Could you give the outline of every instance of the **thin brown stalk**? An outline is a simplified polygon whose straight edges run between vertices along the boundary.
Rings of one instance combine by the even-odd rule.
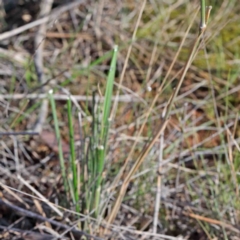
[[[192,21],[187,29],[187,30],[180,45],[176,54],[164,78],[162,83],[158,89],[156,94],[151,104],[151,105],[145,115],[145,118],[141,127],[137,134],[136,139],[137,139],[140,137],[147,122],[147,120],[153,110],[155,104],[159,98],[162,92],[162,90],[168,78],[177,59],[182,49],[184,43],[188,34],[197,15],[198,11],[197,11],[194,16]],[[130,160],[138,142],[137,140],[133,143],[133,145],[120,171],[114,181],[112,185],[115,186],[116,186]],[[182,70],[181,69],[178,73],[178,74],[182,72]]]
[[[125,74],[127,67],[130,56],[134,42],[136,38],[136,34],[139,27],[143,12],[147,1],[145,0],[144,0],[141,7],[136,24],[134,30],[132,37],[130,46],[129,46],[126,58],[124,62],[123,70],[122,70],[119,83],[120,87],[122,85]],[[118,97],[120,93],[120,89],[119,87],[116,94],[116,98],[114,102],[113,107],[111,114],[110,119],[113,119],[115,115],[118,103]]]
[[[29,101],[29,99],[27,99],[24,103],[24,104],[16,116],[13,120],[11,124],[10,125],[10,129],[14,126],[16,122],[22,113],[24,113],[25,110],[28,105]]]
[[[61,217],[63,217],[63,213],[57,208],[51,204],[49,202],[41,193],[34,188],[26,181],[19,175],[18,174],[18,178],[21,183],[22,183],[35,194],[41,199],[43,199],[46,204],[48,204],[49,207]]]
[[[193,58],[193,57],[198,49],[198,47],[201,42],[205,28],[198,34],[194,42],[187,61],[181,74],[181,76],[176,88],[174,91],[169,103],[166,109],[166,114],[156,134],[153,138],[146,146],[142,151],[140,155],[124,180],[121,188],[115,203],[112,211],[108,219],[108,224],[110,224],[114,221],[119,210],[123,199],[125,195],[128,186],[132,177],[141,165],[143,161],[154,144],[166,127],[168,122],[171,110],[172,110],[173,104],[178,94],[181,87],[186,74],[192,62]]]
[[[236,196],[239,197],[239,188],[238,184],[237,175],[234,164],[233,150],[231,145],[231,141],[234,141],[233,136],[230,131],[228,127],[226,126],[227,133],[228,147],[228,156],[231,170],[232,174],[232,179],[233,183],[235,186],[236,192]],[[239,147],[237,143],[236,145],[238,148],[239,151]]]
[[[163,160],[164,138],[164,131],[163,131],[160,136],[159,151],[158,161],[157,178],[157,188],[156,192],[155,205],[153,221],[153,233],[157,233],[158,217],[161,203],[161,199],[162,191],[161,193],[162,187],[162,164]]]
[[[156,134],[150,142],[144,147],[135,163],[128,174],[123,183],[116,201],[114,205],[113,209],[108,219],[107,227],[114,221],[119,210],[121,204],[126,192],[128,186],[130,182],[132,177],[136,172],[153,146],[158,139],[160,135],[164,130],[166,127],[168,123],[169,119],[163,119],[165,120],[161,123],[159,128]]]

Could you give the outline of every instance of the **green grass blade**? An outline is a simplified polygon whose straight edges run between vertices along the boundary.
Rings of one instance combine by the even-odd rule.
[[[78,180],[76,162],[76,158],[74,140],[74,133],[73,124],[72,111],[72,107],[71,100],[70,97],[67,101],[68,119],[69,134],[70,148],[70,159],[72,175],[72,182],[74,197],[74,201],[76,204],[76,211],[78,212],[80,211],[79,202],[78,184]]]
[[[57,115],[57,113],[55,101],[53,97],[53,89],[49,90],[49,97],[52,111],[54,122],[55,132],[58,145],[58,151],[60,163],[61,171],[63,179],[65,191],[68,192],[68,186],[66,174],[66,170],[65,168],[63,152],[62,145],[61,137],[59,127]]]
[[[118,46],[115,46],[113,51],[113,55],[111,63],[110,68],[107,79],[107,83],[105,95],[104,99],[103,114],[103,120],[101,128],[101,140],[106,141],[106,136],[108,128],[111,104],[112,95],[114,82],[116,69],[117,57],[118,50]]]
[[[116,70],[117,56],[118,50],[118,46],[115,46],[113,52],[112,58],[108,75],[107,80],[107,84],[105,93],[104,97],[103,110],[101,127],[100,132],[100,138],[99,143],[96,150],[97,154],[97,175],[96,190],[95,205],[97,212],[99,211],[99,207],[101,188],[102,178],[102,174],[104,166],[105,159],[107,146],[108,130],[109,132],[110,121],[109,116],[110,118],[111,103],[113,88]]]

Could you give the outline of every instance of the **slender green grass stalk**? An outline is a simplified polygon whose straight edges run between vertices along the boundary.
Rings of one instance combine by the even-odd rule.
[[[96,104],[95,99],[95,93],[93,93],[93,98],[92,107],[93,111],[92,118],[91,133],[91,137],[83,141],[85,146],[82,150],[83,150],[82,165],[84,166],[81,168],[81,172],[82,178],[81,176],[82,191],[84,194],[84,200],[82,204],[82,210],[81,210],[83,214],[89,214],[93,208],[94,184],[96,177],[96,166],[95,168],[96,162],[95,140],[96,142],[97,140],[97,119],[95,115],[95,108]],[[84,128],[84,132],[86,136],[89,136],[88,130],[89,131],[88,127],[85,124]]]
[[[107,150],[107,145],[108,135],[110,124],[110,114],[112,97],[116,68],[118,48],[116,45],[111,53],[111,60],[110,69],[107,78],[106,89],[104,95],[104,99],[103,103],[98,101],[96,97],[96,91],[93,92],[92,113],[91,136],[84,141],[83,154],[80,180],[81,184],[81,189],[84,194],[84,198],[81,205],[81,212],[85,214],[91,215],[92,214],[96,217],[98,217],[101,209],[100,206],[101,189],[103,182],[103,172],[105,163],[105,159]],[[89,130],[86,124],[84,127],[84,133],[89,136],[88,132]],[[93,65],[103,59],[98,59],[96,62],[92,63]]]
[[[72,175],[72,185],[74,201],[76,205],[76,211],[79,212],[80,210],[79,204],[78,181],[77,171],[76,160],[75,148],[74,141],[74,134],[73,123],[72,112],[72,108],[71,99],[69,98],[67,102],[68,118],[69,135],[70,147],[70,159]]]
[[[97,147],[97,172],[96,193],[96,199],[95,204],[98,215],[99,210],[100,194],[101,190],[101,186],[103,178],[102,174],[103,172],[106,153],[107,147],[107,142],[109,129],[111,121],[110,117],[111,103],[113,88],[115,76],[117,59],[118,47],[119,46],[115,46],[113,52],[112,60],[111,63],[110,68],[107,79],[107,83],[103,107],[103,112],[101,128],[99,143]]]
[[[52,111],[54,122],[55,132],[58,145],[58,149],[60,164],[62,176],[63,177],[64,187],[67,194],[68,191],[68,184],[66,175],[66,171],[64,162],[64,158],[63,153],[62,144],[59,127],[57,115],[57,113],[55,101],[53,97],[53,89],[49,90],[49,97]]]
[[[205,0],[200,0],[201,8],[201,16],[200,29],[202,29],[206,27],[206,19],[205,14],[206,16],[205,12],[206,14],[206,9]]]
[[[89,161],[90,167],[90,176],[92,176],[89,183],[91,187],[92,194],[91,195],[90,207],[89,211],[96,211],[98,205],[95,200],[96,200],[97,185],[98,175],[98,160],[99,162],[97,148],[99,148],[100,128],[99,123],[101,116],[100,108],[98,104],[99,104],[96,100],[96,94],[94,91],[93,96],[93,104],[94,108],[93,115],[93,122],[92,127],[93,139],[92,137],[90,146],[92,150],[91,153],[91,161]],[[95,212],[95,216],[97,217],[97,212]]]

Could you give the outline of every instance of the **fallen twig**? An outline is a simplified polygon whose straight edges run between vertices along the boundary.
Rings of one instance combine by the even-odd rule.
[[[11,99],[15,100],[26,99],[43,99],[48,97],[48,95],[43,93],[41,94],[8,94],[0,95],[0,99]],[[119,102],[139,102],[140,100],[135,97],[131,95],[121,95],[117,98]],[[76,95],[71,95],[71,98],[75,99],[77,101],[92,101],[92,96]],[[68,95],[60,94],[53,94],[53,98],[56,100],[68,100],[69,98],[69,96]],[[104,97],[97,96],[95,97],[96,101],[100,101],[104,100]],[[113,101],[116,99],[115,95],[112,99]]]
[[[48,222],[55,226],[59,227],[66,230],[71,229],[68,231],[71,231],[75,238],[79,239],[83,236],[96,240],[102,240],[102,238],[96,237],[93,236],[82,231],[76,229],[69,226],[56,221],[51,219],[49,219],[40,215],[30,211],[17,206],[5,201],[3,201],[0,197],[0,206],[5,206],[11,209],[12,211],[13,209],[15,213],[20,215],[23,216],[39,220],[40,221]]]
[[[41,24],[36,34],[35,39],[35,47],[34,62],[37,75],[38,79],[40,85],[43,85],[42,89],[41,87],[41,92],[46,92],[47,90],[47,86],[43,84],[46,82],[46,81],[44,73],[43,64],[43,52],[45,40],[45,36],[47,27],[46,22],[42,24]],[[48,111],[48,100],[44,99],[42,102],[38,116],[37,120],[34,127],[34,132],[41,132],[42,128],[47,117]],[[40,9],[39,18],[49,16],[49,14],[51,10],[53,2],[53,0],[42,0],[40,5]]]
[[[23,32],[40,25],[48,22],[49,21],[54,21],[63,13],[71,9],[76,7],[85,2],[85,0],[77,0],[72,3],[68,3],[52,11],[52,13],[48,16],[46,16],[35,21],[31,22],[27,24],[17,28],[10,31],[5,32],[1,34],[0,35],[0,41],[4,40],[17,35]]]

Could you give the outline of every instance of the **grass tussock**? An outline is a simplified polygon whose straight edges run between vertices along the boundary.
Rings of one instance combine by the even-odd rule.
[[[28,3],[12,5],[0,5],[1,30],[0,39],[0,169],[0,239],[76,239],[240,239],[239,171],[240,167],[239,128],[239,45],[238,13],[240,9],[238,1],[177,1],[111,1],[87,1],[75,6],[76,1],[70,1],[65,5],[60,1],[53,1],[48,20],[34,26],[27,25],[39,21],[41,5],[33,7]],[[44,30],[44,38],[35,39]],[[18,35],[12,32],[18,28]],[[19,12],[14,18],[13,11]],[[30,26],[23,31],[22,26]]]

